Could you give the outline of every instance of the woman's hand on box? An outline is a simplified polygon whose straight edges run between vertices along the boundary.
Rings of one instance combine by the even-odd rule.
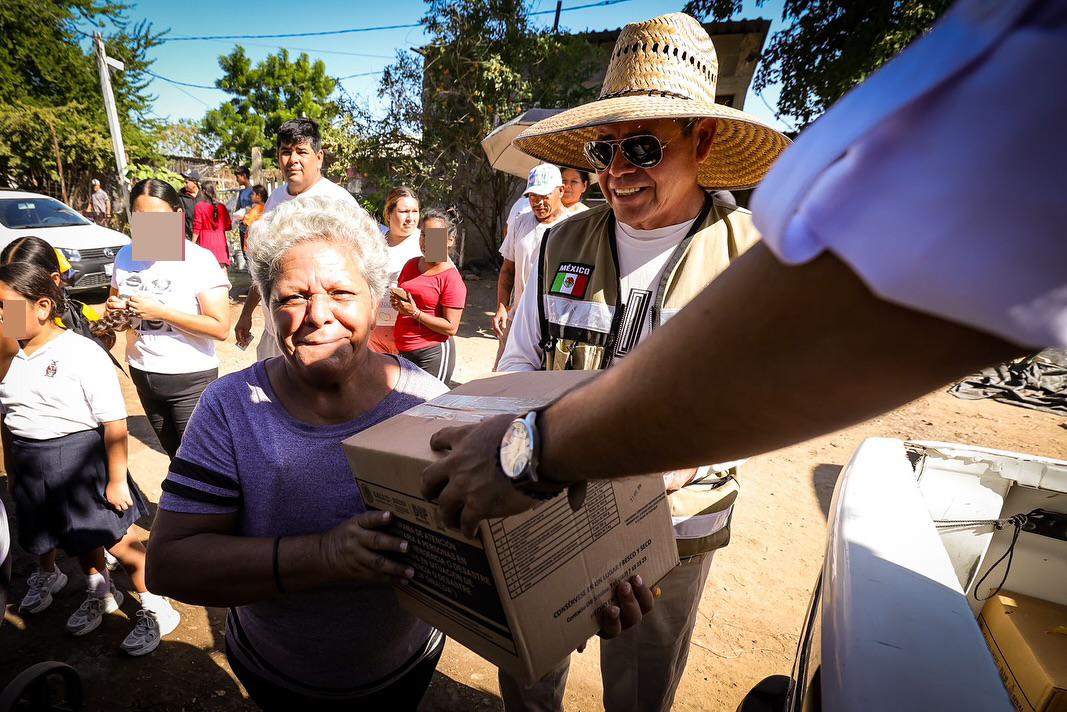
[[[393,521],[393,515],[388,512],[367,512],[356,516],[322,534],[319,548],[323,566],[343,579],[358,579],[375,583],[405,583],[414,576],[414,569],[390,558],[389,554],[405,554],[408,550],[408,542],[381,531]]]

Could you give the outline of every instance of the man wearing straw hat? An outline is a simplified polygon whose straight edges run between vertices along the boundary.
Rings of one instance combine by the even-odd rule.
[[[1067,347],[1067,242],[1061,237],[1067,211],[1055,178],[1067,162],[1067,143],[1054,140],[1067,96],[1065,84],[1034,90],[1041,78],[1012,85],[1011,112],[982,121],[990,106],[1004,104],[1004,77],[1028,76],[1062,57],[1067,21],[1064,0],[963,0],[930,32],[835,105],[782,158],[753,198],[764,239],[706,288],[686,309],[621,365],[562,398],[539,415],[535,478],[561,486],[589,479],[617,477],[773,450],[848,426],[901,405],[972,371],[1046,346]],[[517,513],[530,505],[494,459],[516,422],[503,415],[475,426],[442,430],[433,437],[434,449],[451,451],[424,472],[424,493],[438,496],[443,510],[469,530],[481,519]],[[898,682],[887,677],[870,686],[876,698]],[[1009,204],[1011,211],[981,208]]]
[[[671,317],[759,238],[748,212],[714,199],[708,190],[734,190],[755,187],[789,140],[745,113],[714,103],[718,64],[714,47],[702,25],[686,14],[674,13],[624,27],[617,41],[598,100],[556,115],[525,130],[515,142],[523,151],[546,162],[581,169],[595,168],[607,204],[570,217],[551,228],[542,241],[539,257],[518,307],[498,371],[603,369],[624,358],[638,343]],[[606,710],[669,710],[686,663],[691,634],[714,550],[728,543],[730,517],[737,490],[729,464],[667,473],[664,478],[671,496],[682,563],[661,583],[662,597],[640,625],[600,647]],[[529,688],[501,671],[501,691],[507,710],[559,710],[570,662],[566,660],[553,672]],[[535,430],[537,413],[530,413],[525,421]]]

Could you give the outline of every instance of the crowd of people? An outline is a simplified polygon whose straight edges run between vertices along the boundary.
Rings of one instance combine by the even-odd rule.
[[[25,310],[25,335],[0,339],[0,433],[22,548],[39,559],[19,609],[41,612],[69,581],[55,564],[58,549],[78,558],[88,595],[66,624],[71,634],[87,634],[123,602],[104,557],[107,550],[127,571],[142,605],[136,625],[121,647],[133,655],[150,653],[181,619],[169,600],[227,608],[226,658],[256,704],[265,709],[415,709],[444,648],[441,633],[401,608],[393,588],[416,575],[399,557],[410,544],[385,532],[391,514],[367,511],[340,445],[345,438],[447,391],[468,291],[454,261],[457,225],[450,211],[422,207],[416,191],[399,186],[386,196],[382,227],[345,189],[323,177],[320,128],[307,118],[282,125],[275,148],[285,184],[269,194],[238,168],[239,193],[233,217],[194,171],[180,192],[162,180],[144,179],[130,191],[131,212],[181,212],[189,242],[180,261],[136,261],[129,245],[119,251],[103,316],[64,293],[62,257],[37,237],[16,241],[0,255],[0,298]],[[537,503],[532,487],[561,492],[582,479],[663,471],[672,509],[686,525],[675,530],[681,562],[661,583],[658,599],[638,577],[619,582],[599,621],[606,710],[670,710],[684,671],[699,604],[715,553],[728,542],[739,460],[896,405],[974,367],[1012,357],[1028,346],[1063,344],[1063,274],[1031,262],[1027,280],[989,292],[977,275],[957,275],[958,294],[982,289],[989,308],[982,313],[937,289],[909,290],[880,241],[866,241],[856,184],[907,194],[934,226],[947,222],[900,174],[921,167],[949,170],[931,151],[900,155],[884,147],[909,136],[950,133],[921,103],[895,123],[870,125],[874,145],[841,163],[853,124],[830,111],[819,139],[837,151],[787,152],[789,140],[753,117],[715,102],[716,49],[700,23],[677,12],[623,28],[597,100],[545,119],[522,133],[515,145],[539,160],[506,221],[493,325],[500,342],[496,370],[607,370],[606,374],[546,409],[439,432],[430,444],[445,455],[424,473],[424,495],[438,502],[449,524],[471,533],[481,519],[524,511]],[[169,465],[147,552],[130,528],[148,509],[127,468],[126,411],[110,346],[125,332],[125,365]],[[230,337],[226,238],[234,217],[254,284],[232,329],[241,349],[252,343],[252,313],[262,305],[265,325],[252,366],[220,377],[216,345]],[[505,710],[561,710],[569,668],[567,659],[533,685],[499,672]],[[886,324],[921,328],[936,359],[904,353]],[[756,217],[719,193],[759,185],[777,161],[769,180],[782,192],[756,191]],[[830,375],[848,380],[882,373],[889,388],[858,381],[835,400],[820,389]],[[501,459],[506,430],[528,430],[526,456]],[[975,100],[965,79],[947,79],[945,91],[964,107]],[[958,229],[930,233],[928,249],[952,251]],[[990,157],[971,152],[979,195]],[[843,233],[825,205],[855,218],[855,232]],[[865,371],[849,374],[841,355],[867,354]],[[586,206],[591,167],[606,202]],[[1026,239],[1049,248],[1043,216]],[[1062,13],[1029,18],[1062,28]],[[740,307],[760,304],[759,325]],[[809,358],[782,360],[803,349]]]
[[[298,702],[360,697],[361,701],[412,709],[426,687],[444,645],[441,633],[403,612],[384,581],[411,577],[410,568],[382,565],[380,551],[396,551],[400,543],[377,532],[389,518],[367,514],[339,445],[344,438],[447,390],[455,364],[454,340],[466,302],[466,287],[453,261],[457,220],[448,210],[422,209],[416,192],[400,186],[385,201],[385,233],[348,192],[320,174],[323,155],[317,123],[299,118],[280,127],[277,156],[287,182],[272,194],[250,182],[247,168],[234,171],[241,186],[232,218],[211,184],[190,170],[180,191],[162,179],[143,179],[130,190],[130,212],[181,213],[187,240],[181,260],[134,260],[132,242],[115,256],[111,288],[102,314],[73,299],[64,288],[64,256],[39,237],[20,238],[5,249],[0,260],[0,296],[24,303],[29,330],[18,339],[0,339],[0,432],[21,547],[39,559],[18,607],[21,614],[41,614],[70,581],[55,563],[58,550],[79,559],[87,595],[66,625],[71,635],[87,635],[124,602],[108,566],[126,570],[141,605],[135,626],[120,647],[131,655],[150,654],[180,623],[179,611],[154,589],[184,601],[230,606],[227,655],[235,672],[262,707],[290,709]],[[149,512],[147,501],[127,470],[127,414],[118,379],[125,368],[169,466],[149,554],[132,526]],[[255,286],[235,327],[236,342],[248,345],[251,310],[263,303],[266,327],[253,368],[220,378],[216,346],[231,334],[228,232],[234,220]],[[246,577],[236,571],[251,560],[248,547],[273,546],[273,568]],[[372,652],[358,642],[370,611],[383,644]],[[125,333],[124,364],[110,355],[119,333]],[[441,235],[443,251],[427,251],[427,236]],[[322,617],[323,610],[351,610],[343,620]]]

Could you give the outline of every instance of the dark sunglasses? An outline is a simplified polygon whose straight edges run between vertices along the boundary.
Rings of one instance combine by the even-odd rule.
[[[655,167],[662,161],[664,149],[668,146],[670,142],[664,143],[657,137],[653,135],[639,135],[620,139],[606,139],[589,141],[584,144],[584,153],[588,161],[599,172],[607,170],[614,158],[616,146],[620,148],[624,158],[636,167],[647,169]],[[692,120],[685,123],[686,129],[693,124]]]

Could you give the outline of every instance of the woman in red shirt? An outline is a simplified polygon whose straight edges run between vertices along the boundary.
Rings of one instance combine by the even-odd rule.
[[[223,269],[231,265],[226,232],[232,228],[231,217],[226,207],[218,201],[215,187],[213,183],[205,183],[202,190],[208,200],[196,204],[194,219],[193,242],[198,244],[212,252]]]
[[[443,210],[432,209],[423,213],[421,227],[420,246],[425,256],[409,260],[404,266],[398,279],[398,287],[390,295],[392,306],[399,313],[394,329],[394,339],[400,355],[445,383],[450,380],[455,366],[454,337],[458,330],[466,300],[467,291],[459,271],[449,257],[455,242],[455,226]],[[427,231],[433,236],[435,229],[445,229],[447,250],[444,261],[431,261],[427,259]]]

